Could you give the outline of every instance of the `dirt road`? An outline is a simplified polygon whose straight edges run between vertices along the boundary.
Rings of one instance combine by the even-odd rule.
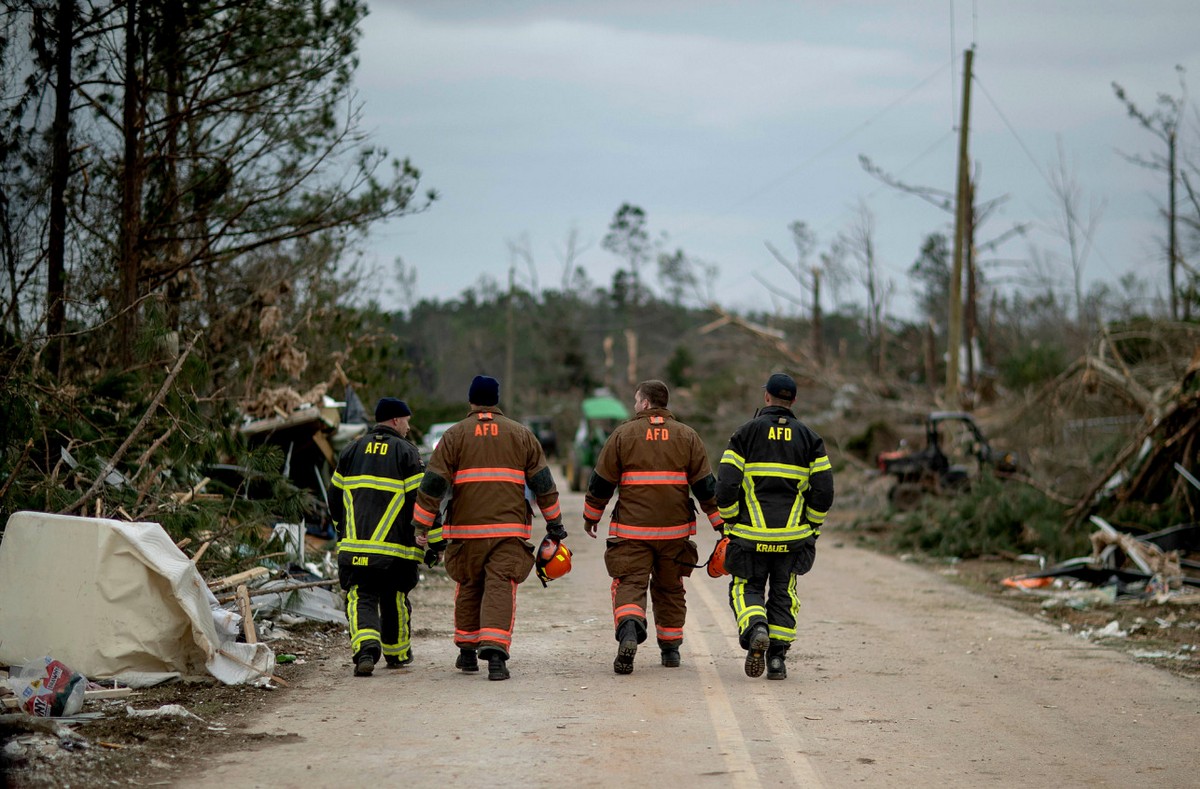
[[[415,592],[416,658],[412,668],[353,679],[349,657],[330,665],[253,730],[265,736],[240,741],[255,750],[233,752],[178,785],[187,787],[498,786],[828,786],[985,786],[1043,784],[1073,787],[1198,785],[1195,732],[1200,720],[1200,687],[981,598],[921,568],[841,544],[835,530],[821,539],[815,570],[801,580],[800,636],[789,657],[789,678],[781,683],[745,677],[725,594],[727,585],[698,572],[688,587],[689,613],[681,668],[662,668],[652,641],[642,647],[631,676],[616,676],[610,668],[615,651],[602,540],[590,540],[576,525],[583,497],[567,493],[562,500],[575,553],[574,572],[544,590],[533,578],[520,588],[510,681],[496,682],[453,670],[450,582],[432,577]],[[711,532],[698,535],[703,556],[714,542]]]

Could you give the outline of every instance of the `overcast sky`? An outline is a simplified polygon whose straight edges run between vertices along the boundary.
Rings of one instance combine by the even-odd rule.
[[[908,271],[926,234],[953,228],[949,214],[880,183],[859,167],[860,154],[909,183],[953,190],[964,48],[976,43],[970,153],[980,172],[979,197],[1009,199],[978,233],[981,243],[1018,223],[1034,222],[1030,236],[1007,243],[993,258],[1029,258],[1031,246],[1065,257],[1065,242],[1049,230],[1057,206],[1047,181],[1060,139],[1088,206],[1101,210],[1088,278],[1112,282],[1134,270],[1160,288],[1165,281],[1158,208],[1166,194],[1162,176],[1130,164],[1120,153],[1157,154],[1160,143],[1135,123],[1114,96],[1112,82],[1120,82],[1143,108],[1152,111],[1157,93],[1180,94],[1177,63],[1200,80],[1200,2],[1194,0],[852,0],[724,2],[665,0],[559,1],[373,0],[364,28],[358,83],[366,130],[394,155],[409,157],[441,198],[428,213],[379,227],[367,245],[367,260],[388,272],[397,256],[418,272],[417,297],[450,299],[488,275],[506,282],[510,241],[529,237],[541,287],[558,286],[562,273],[560,257],[572,227],[589,247],[579,260],[594,281],[607,286],[621,263],[599,245],[617,208],[627,202],[644,208],[651,236],[719,269],[718,296],[729,308],[772,308],[772,298],[752,275],[784,281],[764,242],[791,253],[789,223],[802,219],[816,231],[821,249],[850,226],[861,201],[874,213],[878,261],[896,287],[895,313],[910,312]],[[1183,146],[1200,152],[1196,110],[1190,107]]]

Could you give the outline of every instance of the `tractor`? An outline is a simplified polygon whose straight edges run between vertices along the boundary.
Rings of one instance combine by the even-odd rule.
[[[612,397],[600,396],[583,400],[581,404],[581,419],[570,450],[564,468],[570,490],[578,492],[585,490],[599,454],[608,437],[618,425],[629,418],[629,412],[624,404]]]

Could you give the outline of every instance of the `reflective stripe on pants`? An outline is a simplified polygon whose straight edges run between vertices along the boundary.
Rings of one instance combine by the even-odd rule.
[[[355,659],[364,652],[373,654],[377,661],[381,655],[397,657],[404,661],[410,654],[412,608],[408,595],[420,579],[416,562],[399,560],[386,570],[353,573],[343,576],[347,592],[346,609],[351,646]]]
[[[796,592],[796,577],[792,572],[794,558],[789,554],[756,557],[755,566],[764,569],[763,573],[751,578],[732,577],[730,585],[730,606],[736,618],[740,641],[743,648],[748,648],[747,633],[756,623],[767,624],[771,640],[788,644],[796,639],[796,622],[801,603]]]
[[[619,630],[621,623],[629,619],[637,622],[640,634],[647,631],[646,605],[648,596],[653,609],[657,640],[660,647],[678,648],[682,644],[686,613],[686,602],[683,578],[690,573],[690,568],[680,563],[679,558],[694,563],[694,544],[686,538],[667,540],[608,540],[605,556],[606,568],[613,579],[612,592],[615,630]]]
[[[446,549],[445,564],[447,572],[457,584],[455,599],[455,644],[461,648],[498,649],[507,657],[510,651],[515,620],[517,586],[527,578],[534,564],[531,548],[521,539],[513,537],[452,540]]]

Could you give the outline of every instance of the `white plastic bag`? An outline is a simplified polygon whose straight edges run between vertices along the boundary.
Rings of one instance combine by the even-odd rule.
[[[88,679],[81,674],[72,670],[58,660],[46,656],[41,659],[12,669],[7,682],[16,695],[21,709],[31,715],[39,717],[57,717],[74,715],[82,709]]]

